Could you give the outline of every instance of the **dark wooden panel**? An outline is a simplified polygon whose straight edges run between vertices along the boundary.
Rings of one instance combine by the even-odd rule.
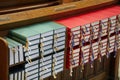
[[[64,71],[57,74],[57,78],[55,79],[54,79],[52,75],[51,77],[44,79],[46,80],[107,80],[107,79],[109,75],[108,73],[109,69],[109,60],[111,59],[106,59],[106,57],[103,57],[102,60],[102,62],[99,62],[97,59],[94,63],[94,67],[92,68],[91,69],[90,63],[88,63],[85,65],[85,69],[82,73],[81,71],[81,67],[79,66],[73,69],[73,75],[72,76],[68,75],[70,74],[70,70],[69,69],[65,69]]]
[[[6,41],[1,38],[0,39],[0,80],[8,80],[8,69],[9,71],[8,66],[8,48],[6,42]],[[5,75],[2,75],[3,74]]]
[[[104,72],[100,73],[102,74],[97,75],[94,77],[88,80],[106,80],[106,73]]]
[[[118,72],[120,61],[119,62],[120,58],[120,50],[118,50],[117,55],[115,62],[115,80],[118,80]]]
[[[52,1],[57,1],[55,0],[0,0],[0,8],[10,7],[14,7],[28,5],[42,3],[40,4],[45,3]]]

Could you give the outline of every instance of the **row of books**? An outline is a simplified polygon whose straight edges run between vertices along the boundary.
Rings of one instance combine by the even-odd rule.
[[[10,72],[9,76],[9,80],[27,80],[25,78],[25,74],[24,70],[20,70],[18,71]]]
[[[44,59],[39,59],[35,60],[30,63],[26,63],[24,66],[24,68],[20,66],[21,68],[13,70],[10,70],[9,73],[9,80],[44,80],[42,79],[46,78],[50,76],[54,76],[52,77],[57,78],[57,73],[61,72],[62,70],[63,72],[64,66],[64,51],[62,51],[58,52],[59,53],[53,55],[45,56]],[[21,69],[22,68],[24,69]]]
[[[58,73],[62,71],[63,71],[64,63],[64,52],[65,46],[66,28],[62,25],[58,24],[54,22],[43,22],[45,23],[40,23],[28,26],[15,29],[10,30],[9,34],[8,32],[8,37],[4,38],[7,40],[9,48],[9,61],[10,61],[9,65],[13,65],[21,62],[24,61],[27,61],[27,63],[25,63],[24,70],[25,70],[26,80],[41,80],[52,75],[55,79],[57,74]],[[20,59],[22,58],[22,60],[22,61],[16,61]],[[19,55],[22,55],[22,57],[21,56]]]
[[[65,43],[66,31],[65,27],[64,27],[61,25],[54,22],[44,22],[46,23],[41,23],[24,27],[11,30],[8,35],[9,38],[6,38],[7,41],[9,45],[10,60],[8,61],[10,61],[10,65],[18,63],[24,61],[24,56],[25,56],[25,60],[27,60],[28,61],[38,57],[42,57],[50,54],[63,49],[65,48]],[[12,53],[16,53],[15,55]],[[23,55],[24,52],[25,55]],[[13,43],[10,42],[12,41]]]
[[[9,53],[9,65],[13,65],[24,61],[23,47],[22,44],[10,38],[6,37],[5,38],[8,43]]]
[[[120,47],[120,43],[119,45],[120,39],[119,35],[120,33],[120,6],[111,6],[113,7],[109,7],[102,9],[98,10],[94,10],[93,12],[86,13],[78,15],[63,19],[58,20],[54,21],[60,24],[63,24],[67,29],[67,34],[66,34],[68,38],[67,39],[67,46],[66,46],[68,49],[66,53],[67,54],[66,59],[67,59],[66,63],[67,63],[66,67],[72,71],[69,72],[73,72],[72,69],[73,68],[77,66],[81,66],[84,67],[84,63],[85,64],[89,62],[90,62],[91,66],[95,59],[97,59],[101,60],[102,55],[103,56],[105,56],[109,57],[110,53],[115,52],[115,56],[116,56],[116,52]],[[69,74],[72,75],[72,73]]]
[[[25,27],[14,29],[10,31],[9,36],[17,41],[22,43],[24,46],[24,50],[26,59],[31,58],[29,59],[33,59],[39,56],[40,54],[40,56],[43,55],[43,56],[48,55],[52,53],[57,51],[58,50],[64,49],[65,48],[64,44],[65,46],[65,35],[66,31],[65,27],[61,25],[54,22],[46,22],[44,23],[40,23],[32,25]]]
[[[95,59],[97,59],[101,60],[102,55],[103,56],[107,56],[107,58],[109,57],[110,53],[115,52],[115,56],[116,56],[116,52],[120,47],[119,41],[120,37],[120,7],[118,6],[113,6],[111,7],[84,14],[82,14],[68,18],[54,21],[39,23],[27,26],[23,26],[23,27],[11,30],[10,31],[8,35],[9,38],[5,37],[8,42],[9,46],[9,61],[10,61],[9,65],[15,64],[21,62],[21,61],[25,61],[29,62],[25,64],[26,79],[31,80],[36,79],[41,79],[41,80],[49,76],[53,75],[54,78],[56,78],[56,74],[61,71],[63,70],[64,62],[64,50],[66,47],[66,53],[65,51],[66,57],[66,67],[70,69],[70,74],[72,77],[72,70],[74,67],[82,65],[83,66],[90,61],[91,67]]]
[[[37,80],[41,80],[47,77],[52,76],[55,78],[57,77],[57,73],[61,72],[62,70],[63,72],[64,64],[64,51],[62,51],[58,53],[53,55],[54,56],[49,55],[49,56],[44,57],[44,59],[42,59],[36,60],[31,62],[31,64],[27,63],[25,66],[25,72],[27,73],[26,78],[28,80],[35,80],[33,79]]]

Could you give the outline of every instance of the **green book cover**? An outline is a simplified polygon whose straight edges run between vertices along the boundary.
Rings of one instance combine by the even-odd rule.
[[[11,30],[10,31],[10,35],[13,36],[14,36],[21,39],[25,41],[28,39],[26,38],[33,37],[36,35],[50,31],[57,30],[55,29],[66,28],[64,26],[51,21],[50,22],[46,22],[34,24],[32,25],[26,26],[19,28]]]
[[[5,39],[8,43],[9,48],[11,48],[15,47],[14,43],[10,42],[12,41],[7,37],[5,37]]]
[[[21,39],[14,36],[8,35],[8,37],[22,44],[22,45],[26,45],[26,41],[21,40]]]
[[[22,46],[22,44],[10,38],[6,37],[6,39],[10,42],[14,44],[14,46]]]
[[[32,30],[33,30],[40,33],[40,34],[44,33],[58,29],[64,28],[66,27],[55,22],[49,21],[51,22],[45,22],[33,25],[35,26],[33,27],[28,28]]]
[[[13,52],[14,44],[8,39],[10,38],[5,37],[6,41],[8,42],[9,52],[9,65],[15,64],[14,63],[14,56]]]
[[[66,29],[67,28],[63,25],[59,24],[55,22],[52,22],[54,23],[50,25],[55,29],[53,30],[64,28]]]
[[[52,29],[54,28],[50,26],[51,22],[45,22],[41,23],[35,24],[35,27],[31,27],[29,28],[35,31],[41,33],[39,34],[44,33],[50,31],[54,30]]]
[[[15,61],[14,59],[15,64],[20,62],[20,57],[21,59],[20,55],[19,46],[23,47],[22,46],[22,44],[21,44],[18,42],[17,42],[14,40],[10,38],[6,37],[6,40],[13,45],[14,49],[13,47],[15,53],[14,56]],[[10,54],[12,54],[11,52]]]
[[[9,35],[14,36],[21,39],[25,41],[30,37],[32,37],[39,34],[39,33],[35,31],[30,29],[30,27],[34,27],[34,25],[32,26],[31,24],[30,26],[18,28],[11,30],[10,29]]]

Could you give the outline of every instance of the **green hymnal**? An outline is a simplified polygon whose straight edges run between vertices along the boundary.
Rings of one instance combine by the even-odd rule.
[[[22,44],[21,44],[17,42],[12,39],[5,37],[7,38],[5,38],[8,43],[9,47],[9,49],[10,53],[9,51],[10,58],[9,56],[10,60],[10,65],[13,64],[18,63],[24,61],[24,57],[23,59],[24,55],[23,57],[23,51]]]
[[[33,37],[38,38],[39,38],[39,34],[47,32],[61,28],[65,28],[65,27],[61,25],[54,22],[46,22],[42,23],[35,24],[28,26],[15,29],[9,31],[11,32],[9,34],[13,36],[17,37],[25,41],[28,39],[28,40],[32,40],[35,38]],[[35,37],[36,36],[38,37]]]

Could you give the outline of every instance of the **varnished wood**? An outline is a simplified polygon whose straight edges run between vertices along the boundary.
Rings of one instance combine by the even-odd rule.
[[[3,37],[7,35],[9,30],[3,30],[5,31],[0,31],[0,37]]]
[[[106,80],[106,76],[107,76],[105,72],[100,73],[102,74],[97,75],[94,77],[88,80]]]
[[[66,3],[72,2],[72,0],[64,0],[61,2]]]
[[[13,13],[2,15],[0,15],[0,30],[4,30],[12,27],[13,28],[15,26],[20,26],[24,24],[25,26],[25,24],[27,25],[31,23],[40,22],[41,19],[42,21],[51,19],[55,18],[50,16],[54,15],[59,14],[75,10],[81,9],[88,8],[92,6],[101,5],[107,5],[107,3],[112,4],[117,2],[117,0],[96,0],[98,1],[94,0],[83,0],[81,1],[73,2],[60,5],[56,6],[49,7],[37,9],[24,11]],[[19,16],[21,17],[18,17]],[[36,20],[33,20],[34,19]]]
[[[65,69],[65,70],[59,73],[58,74],[56,79],[53,78],[52,76],[45,79],[45,80],[107,80],[108,75],[106,71],[102,71],[96,74],[95,72],[90,72],[92,71],[89,65],[89,63],[85,65],[86,71],[85,69],[82,73],[81,70],[80,66],[74,68],[73,70],[73,74],[71,77],[69,74],[70,70],[69,69]],[[97,66],[96,66],[93,68],[97,68]],[[105,66],[107,68],[110,66]],[[84,72],[84,76],[83,74]]]
[[[12,7],[2,8],[0,10],[0,14],[5,14],[9,13],[13,12],[11,13],[15,12],[28,10],[40,8],[53,6],[57,5],[61,2],[59,1],[51,1],[53,2],[49,2],[41,4],[28,5],[24,5],[19,7],[20,6],[16,7],[18,6],[14,7],[10,8]]]
[[[118,73],[119,69],[120,59],[120,50],[118,50],[115,62],[115,80],[120,80],[118,79],[118,75],[119,71]]]
[[[8,69],[9,71],[8,64],[8,47],[7,43],[4,39],[0,38],[0,80],[8,80]]]
[[[26,5],[35,4],[42,3],[40,4],[53,1],[57,1],[55,0],[0,0],[0,8],[11,7],[22,6]]]

